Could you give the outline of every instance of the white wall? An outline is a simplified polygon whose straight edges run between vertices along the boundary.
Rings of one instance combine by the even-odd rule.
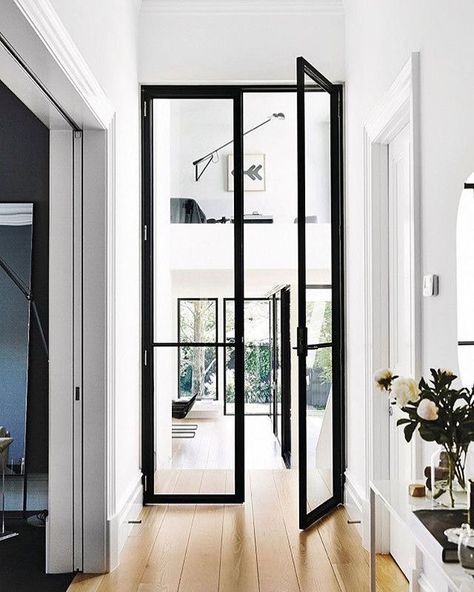
[[[209,13],[191,14],[184,9],[178,14],[163,13],[155,9],[145,1],[141,10],[139,44],[139,80],[143,83],[162,83],[172,81],[203,81],[211,83],[217,81],[294,81],[296,76],[295,58],[301,54],[314,64],[321,72],[334,81],[344,79],[344,18],[342,14],[264,14],[256,8],[243,14],[229,12],[223,14]]]
[[[412,51],[421,51],[421,177],[422,193],[421,216],[422,272],[440,274],[440,294],[437,298],[423,299],[422,360],[424,374],[432,367],[450,367],[457,370],[456,273],[456,216],[463,183],[474,168],[474,112],[472,101],[474,90],[472,59],[474,44],[470,26],[474,18],[474,5],[468,0],[462,0],[454,7],[439,0],[346,0],[346,222],[347,326],[348,466],[357,487],[367,495],[367,481],[364,439],[365,427],[363,360],[364,348],[360,345],[364,334],[363,299],[365,270],[363,257],[364,200],[363,166],[363,124],[408,59]]]
[[[116,176],[109,182],[116,185],[116,294],[115,298],[116,314],[116,409],[117,417],[116,480],[114,488],[115,508],[108,508],[113,512],[120,512],[136,485],[139,477],[140,457],[140,288],[140,245],[139,136],[139,97],[137,77],[137,32],[138,0],[85,0],[73,2],[65,0],[51,0],[61,19],[116,111]]]

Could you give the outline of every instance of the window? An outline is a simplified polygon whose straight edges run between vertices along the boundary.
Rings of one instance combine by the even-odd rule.
[[[272,399],[271,385],[272,363],[271,338],[271,324],[270,303],[269,299],[247,298],[244,303],[245,364],[245,415],[270,415]],[[225,349],[225,367],[224,380],[225,402],[225,413],[230,415],[234,413],[235,390],[234,386],[235,348],[228,344]],[[225,342],[231,345],[234,341],[234,300],[225,298],[224,303]]]
[[[192,396],[197,393],[199,399],[210,399],[214,400],[218,398],[218,349],[216,344],[218,339],[217,306],[217,299],[194,298],[186,299],[178,298],[178,335],[179,343],[187,343],[191,345],[180,346],[178,350],[178,398]]]

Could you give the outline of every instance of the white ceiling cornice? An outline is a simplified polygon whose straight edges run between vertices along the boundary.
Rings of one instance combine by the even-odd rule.
[[[344,14],[343,0],[143,0],[141,9],[142,13],[190,14],[282,14],[286,15],[297,14]]]

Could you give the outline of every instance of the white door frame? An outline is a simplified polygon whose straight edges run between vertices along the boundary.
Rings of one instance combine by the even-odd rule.
[[[115,396],[114,389],[115,359],[113,298],[115,289],[115,194],[114,173],[115,151],[115,124],[113,108],[48,0],[16,0],[0,3],[0,32],[17,54],[8,69],[14,79],[16,70],[29,71],[33,84],[39,83],[83,132],[72,137],[72,132],[51,127],[50,264],[50,336],[49,457],[50,469],[48,489],[49,503],[46,544],[46,572],[70,572],[77,569],[87,572],[104,572],[117,562],[117,547],[110,532],[116,515],[115,492]],[[34,111],[27,94],[21,100]],[[59,170],[61,162],[65,163],[62,174]]]
[[[367,463],[366,498],[368,494],[368,480],[388,479],[390,470],[389,455],[390,430],[387,397],[376,390],[373,379],[374,371],[387,366],[389,358],[388,313],[388,186],[388,145],[406,125],[410,128],[410,249],[411,339],[411,366],[416,377],[421,373],[421,315],[420,210],[419,67],[419,53],[412,53],[408,61],[377,108],[364,126],[364,174],[365,188],[364,217],[365,223],[364,254],[366,274],[364,295],[365,323],[365,384],[367,419],[366,455]],[[379,552],[389,552],[388,522],[378,520],[377,548]],[[421,449],[418,438],[414,438],[411,447],[411,473],[413,478],[420,474],[420,459]]]

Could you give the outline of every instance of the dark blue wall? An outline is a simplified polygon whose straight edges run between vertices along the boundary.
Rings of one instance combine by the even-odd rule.
[[[49,129],[0,81],[0,202],[30,202],[34,204],[32,267],[32,288],[46,332],[48,331],[49,247]],[[29,472],[47,472],[48,464],[48,365],[36,325],[31,322],[28,385],[28,416],[27,455]]]

